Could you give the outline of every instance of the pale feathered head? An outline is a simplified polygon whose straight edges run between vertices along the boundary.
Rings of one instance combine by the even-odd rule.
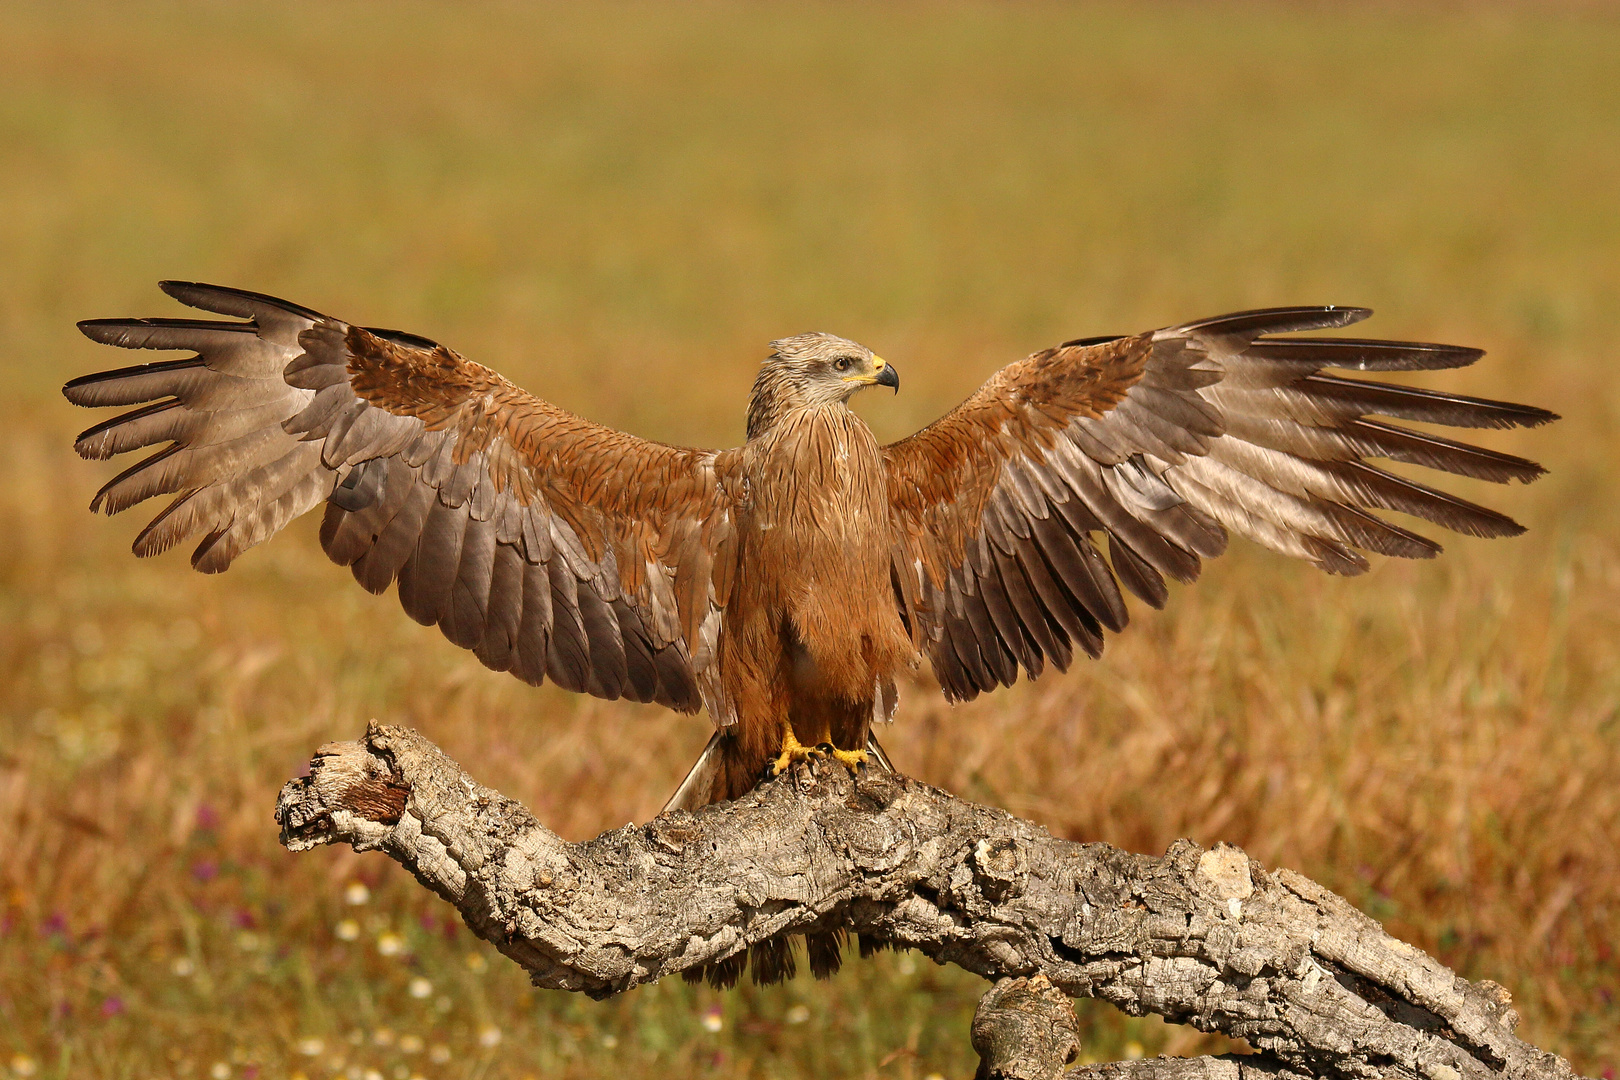
[[[792,409],[846,402],[855,392],[876,384],[898,390],[899,380],[896,369],[863,345],[831,334],[818,332],[798,335],[770,342],[773,352],[762,364],[751,394],[748,415],[748,437],[752,439],[769,428],[783,414]]]

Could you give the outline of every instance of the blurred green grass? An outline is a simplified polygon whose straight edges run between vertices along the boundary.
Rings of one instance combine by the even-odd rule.
[[[572,838],[653,814],[707,735],[698,721],[526,687],[488,672],[325,563],[305,521],[219,579],[195,576],[179,555],[139,564],[125,550],[139,523],[90,519],[82,507],[109,470],[70,457],[71,434],[92,421],[60,400],[61,381],[116,358],[75,335],[76,318],[172,312],[151,284],[162,276],[212,280],[277,293],[351,319],[431,334],[575,411],[655,438],[716,446],[740,440],[746,386],[769,338],[818,327],[868,342],[905,371],[906,394],[862,406],[881,436],[900,436],[945,411],[999,364],[1056,341],[1280,302],[1339,302],[1377,307],[1369,333],[1484,345],[1488,360],[1433,384],[1534,402],[1566,414],[1557,428],[1491,440],[1554,469],[1534,489],[1472,490],[1533,526],[1527,538],[1493,544],[1454,538],[1442,560],[1333,581],[1244,547],[1111,644],[1104,660],[952,710],[913,687],[887,745],[906,772],[1037,818],[1060,834],[1158,852],[1177,836],[1231,841],[1317,877],[1464,973],[1508,984],[1527,1017],[1523,1034],[1595,1075],[1620,1069],[1620,794],[1614,317],[1620,303],[1620,23],[1611,8],[1307,6],[197,3],[0,6],[0,354],[8,414],[0,586],[0,1068],[41,1076],[605,1076],[652,1067],[710,1076],[968,1076],[967,1022],[982,985],[960,972],[885,954],[831,980],[721,994],[670,984],[600,1004],[533,989],[390,863],[336,851],[291,858],[274,844],[273,793],[322,740],[353,737],[371,715],[418,725],[472,770]],[[1201,1049],[1195,1034],[1083,1004],[1088,1057]]]

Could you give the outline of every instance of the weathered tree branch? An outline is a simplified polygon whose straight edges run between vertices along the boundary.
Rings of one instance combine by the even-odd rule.
[[[972,1044],[982,1061],[974,1080],[1052,1080],[1080,1055],[1081,1047],[1076,1017],[1070,1000],[1041,973],[1031,977],[1003,978],[980,1000],[970,1030]]]
[[[975,1017],[973,1036],[986,1076],[1058,1075],[1071,1044],[1059,1032],[1035,1046],[1027,1032],[1057,1016],[1042,981],[1071,997],[1101,997],[1134,1016],[1147,1013],[1247,1040],[1258,1056],[1121,1062],[1079,1070],[1089,1080],[1260,1080],[1281,1077],[1575,1080],[1568,1062],[1518,1040],[1508,993],[1492,982],[1470,983],[1398,939],[1336,895],[1291,870],[1265,870],[1237,848],[1177,842],[1161,859],[1056,839],[1033,824],[893,774],[871,772],[853,779],[842,766],[811,764],[732,803],[671,813],[575,845],[550,833],[518,804],[476,783],[438,749],[413,731],[371,724],[363,741],[328,744],[316,752],[309,775],[286,784],[276,807],[284,844],[294,851],[334,842],[387,853],[460,911],[470,928],[528,971],[536,985],[605,996],[731,955],[775,935],[841,928],[1001,981]],[[1020,1063],[1014,1041],[1035,1055]]]

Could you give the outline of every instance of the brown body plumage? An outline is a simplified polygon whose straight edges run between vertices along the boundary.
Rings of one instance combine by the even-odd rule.
[[[671,803],[688,807],[741,794],[804,747],[827,743],[852,763],[895,708],[895,676],[926,655],[948,699],[961,700],[1071,661],[1075,645],[1093,656],[1128,617],[1120,586],[1156,607],[1166,600],[1165,576],[1191,582],[1232,531],[1337,574],[1365,570],[1363,551],[1429,558],[1440,546],[1373,513],[1392,509],[1479,537],[1522,532],[1508,517],[1368,464],[1376,457],[1494,481],[1535,479],[1536,464],[1370,417],[1461,427],[1524,427],[1554,419],[1541,409],[1323,374],[1324,370],[1395,371],[1467,366],[1478,350],[1429,344],[1278,335],[1343,327],[1370,313],[1322,306],[1246,312],[1126,337],[1069,342],[1003,368],[957,409],[910,438],[882,447],[846,402],[866,385],[899,386],[894,369],[860,345],[823,333],[777,341],[752,390],[745,446],[721,452],[658,445],[575,417],[426,338],[354,326],[267,296],[206,285],[164,283],[178,300],[243,321],[105,319],[80,324],[90,338],[120,347],[185,350],[189,357],[77,378],[64,391],[77,405],[143,406],[85,431],[75,448],[89,459],[167,444],[106,484],[91,505],[113,513],[158,494],[175,497],[134,542],[143,557],[201,531],[193,565],[212,573],[323,501],[322,547],[376,594],[397,580],[403,608],[497,670],[599,696],[659,702],[686,713],[706,707],[718,731]],[[756,976],[781,977],[793,967],[785,944],[757,949]],[[837,933],[811,938],[810,963],[821,974],[837,966]],[[717,982],[736,978],[740,955],[712,969]]]
[[[889,720],[895,701],[894,676],[913,662],[915,651],[895,604],[890,578],[886,487],[880,447],[867,426],[840,401],[789,408],[762,425],[740,452],[738,466],[748,496],[736,509],[737,577],[720,650],[721,680],[738,710],[737,738],[724,746],[724,768],[710,792],[713,799],[733,798],[751,788],[782,747],[785,722],[803,745],[830,744],[849,751],[865,748],[873,719]]]

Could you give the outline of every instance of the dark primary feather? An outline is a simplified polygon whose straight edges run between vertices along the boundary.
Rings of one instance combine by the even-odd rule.
[[[1363,371],[1407,371],[1448,369],[1469,366],[1485,355],[1481,349],[1441,344],[1352,338],[1273,338],[1254,340],[1244,351],[1247,367],[1263,372],[1271,365],[1292,365],[1295,375],[1304,375],[1326,367]]]
[[[1417,388],[1386,385],[1315,373],[1300,380],[1298,386],[1283,386],[1272,392],[1274,405],[1303,423],[1329,423],[1374,414],[1399,419],[1458,427],[1485,428],[1535,427],[1554,418],[1543,409]],[[1263,390],[1231,391],[1235,394],[1264,394]]]
[[[1267,308],[1236,312],[1183,324],[1173,330],[1184,340],[1191,341],[1226,335],[1240,337],[1246,343],[1263,334],[1276,334],[1312,330],[1341,328],[1367,319],[1373,314],[1371,309],[1328,305]]]

